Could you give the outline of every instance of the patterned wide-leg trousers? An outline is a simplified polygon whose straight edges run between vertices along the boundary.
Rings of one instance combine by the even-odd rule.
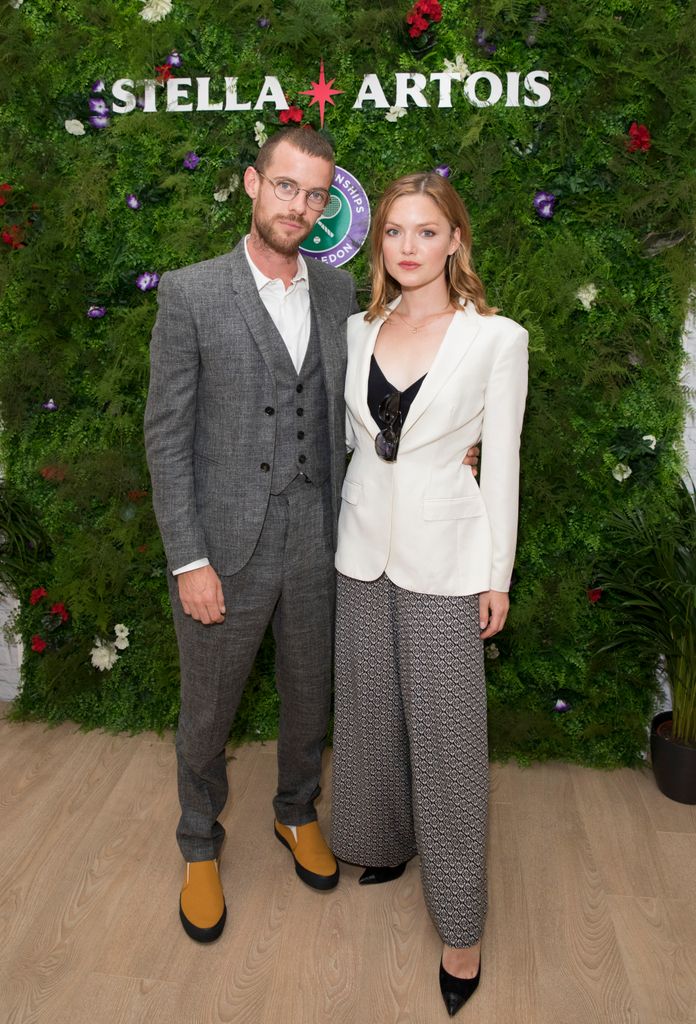
[[[489,780],[483,647],[480,637],[478,596],[451,597],[414,593],[396,587],[385,575],[372,583],[337,575],[336,698],[333,759],[332,844],[337,858],[360,865],[395,866],[419,853],[425,901],[441,940],[453,947],[473,946],[481,937],[487,904],[485,861]]]

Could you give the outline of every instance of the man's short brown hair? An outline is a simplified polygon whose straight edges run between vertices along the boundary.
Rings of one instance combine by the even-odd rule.
[[[303,153],[323,159],[330,163],[333,167],[335,163],[335,156],[333,148],[327,138],[308,126],[306,127],[291,126],[278,129],[260,148],[254,166],[259,172],[264,173],[272,159],[275,148],[281,143],[285,141]]]

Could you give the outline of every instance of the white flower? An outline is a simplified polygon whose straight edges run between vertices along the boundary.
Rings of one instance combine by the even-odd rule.
[[[622,482],[632,475],[632,469],[627,465],[623,463],[619,463],[612,469],[612,475],[618,482]]]
[[[124,650],[129,647],[129,642],[127,638],[130,631],[124,624],[117,624],[114,628],[116,639],[113,646],[119,650]]]
[[[229,180],[228,185],[215,192],[213,196],[214,200],[221,203],[227,201],[232,194],[236,191],[240,183],[239,175],[233,175]]]
[[[110,670],[118,659],[119,655],[117,653],[115,644],[109,641],[104,641],[95,637],[95,646],[90,650],[91,661],[93,666],[100,671]]]
[[[24,0],[10,0],[10,6],[15,9],[19,9],[19,7],[23,4]]]
[[[263,122],[257,121],[254,127],[254,132],[255,140],[259,148],[267,141],[267,134]]]
[[[496,644],[492,643],[485,647],[485,655],[487,658],[492,660],[498,658],[500,654],[500,652]]]
[[[64,122],[65,130],[72,135],[79,136],[84,135],[86,130],[82,122],[76,119],[66,120]]]
[[[462,81],[471,73],[466,63],[462,54],[458,52],[455,56],[454,62],[446,59],[444,62],[444,71],[453,74],[458,74]]]
[[[654,435],[648,434],[642,436],[642,439],[648,443],[648,447],[652,450],[656,450],[655,449],[657,443],[657,439]]]
[[[391,106],[387,114],[385,114],[385,118],[387,121],[394,122],[398,119],[402,117],[407,113],[407,109],[405,107],[397,106]]]
[[[592,282],[579,289],[576,293],[576,297],[586,310],[590,310],[595,303],[598,292],[597,288]]]
[[[145,5],[140,13],[142,18],[148,22],[155,23],[164,19],[172,11],[172,0],[141,0]]]

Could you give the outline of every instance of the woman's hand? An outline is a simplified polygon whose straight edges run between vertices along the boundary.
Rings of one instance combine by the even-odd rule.
[[[481,639],[487,639],[498,633],[504,627],[509,608],[509,593],[490,590],[479,595],[479,603]]]

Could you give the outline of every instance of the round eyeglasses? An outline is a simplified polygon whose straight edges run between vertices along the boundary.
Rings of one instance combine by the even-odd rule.
[[[329,203],[330,195],[328,191],[320,188],[310,189],[303,189],[292,180],[283,178],[271,179],[262,172],[255,168],[257,174],[272,185],[276,197],[283,201],[291,201],[301,192],[305,192],[307,199],[307,204],[312,210],[323,211]]]

